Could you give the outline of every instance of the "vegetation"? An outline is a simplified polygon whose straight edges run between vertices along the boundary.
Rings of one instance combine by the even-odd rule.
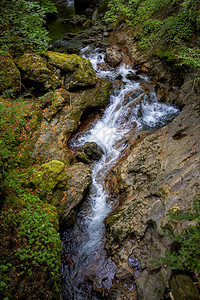
[[[169,214],[173,222],[180,223],[187,221],[189,222],[185,229],[181,233],[175,231],[167,230],[169,238],[171,239],[171,243],[168,250],[167,249],[165,253],[165,257],[160,257],[160,263],[155,264],[158,266],[163,265],[169,270],[176,270],[187,271],[195,275],[196,279],[200,282],[200,197],[198,197],[195,202],[193,211],[191,212],[182,213],[178,210],[175,211]],[[151,261],[151,263],[155,263],[155,261]]]
[[[199,28],[200,30],[200,5],[198,0],[142,0],[131,0],[127,1],[123,0],[110,0],[108,4],[109,9],[106,14],[106,20],[116,24],[118,22],[124,20],[131,28],[134,38],[138,43],[139,49],[146,51],[150,49],[158,55],[162,53],[162,55],[169,59],[174,58],[174,54],[180,61],[180,63],[200,68],[200,62],[199,60],[200,52],[199,48],[200,44]]]
[[[56,12],[56,8],[52,1],[48,0],[40,0],[36,1],[32,0],[13,0],[9,1],[5,0],[2,0],[0,10],[1,14],[0,25],[0,50],[8,51],[9,50],[13,53],[27,51],[25,50],[30,50],[37,51],[46,49],[49,41],[47,29],[44,27],[45,21],[45,17],[47,13]]]
[[[40,273],[41,285],[44,284],[43,291],[44,294],[49,292],[45,289],[47,281],[52,281],[50,285],[60,282],[60,272],[61,267],[60,263],[61,243],[58,233],[58,217],[56,208],[43,202],[36,196],[36,192],[30,188],[30,181],[33,170],[30,162],[24,161],[27,146],[37,126],[37,115],[31,107],[33,100],[30,96],[28,98],[20,97],[14,100],[7,97],[12,95],[12,90],[7,90],[0,99],[0,176],[1,204],[0,229],[1,241],[0,245],[1,257],[0,268],[1,272],[0,279],[0,294],[2,298],[10,294],[10,290],[9,285],[19,281],[24,281],[24,286],[21,286],[18,292],[26,288],[30,285],[27,281],[30,276],[35,276]],[[34,285],[31,286],[29,293],[33,292]],[[12,251],[9,250],[9,244],[12,244]],[[42,280],[45,278],[45,285]],[[42,294],[38,294],[39,299]],[[24,290],[25,295],[28,292]],[[35,279],[35,283],[39,280]]]

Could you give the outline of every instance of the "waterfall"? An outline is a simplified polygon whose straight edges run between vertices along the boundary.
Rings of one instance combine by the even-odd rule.
[[[110,96],[110,102],[105,110],[101,119],[94,122],[89,129],[84,132],[78,133],[71,141],[71,148],[83,146],[85,142],[94,142],[103,148],[104,153],[100,160],[92,164],[92,176],[93,180],[88,199],[84,204],[81,211],[78,215],[76,224],[73,229],[68,230],[63,236],[63,244],[64,252],[68,253],[72,253],[75,259],[73,266],[63,265],[63,273],[64,281],[62,289],[63,299],[88,299],[89,294],[91,299],[99,299],[95,292],[91,292],[91,284],[92,278],[96,278],[94,282],[98,282],[97,288],[107,291],[111,286],[116,269],[115,263],[106,257],[106,253],[103,248],[105,228],[104,227],[104,219],[108,215],[112,208],[112,204],[108,200],[108,196],[103,187],[105,176],[118,160],[122,151],[126,146],[126,139],[131,135],[134,127],[136,131],[145,129],[148,130],[163,126],[172,120],[179,112],[177,108],[163,104],[158,103],[156,95],[154,91],[148,93],[142,89],[141,81],[148,81],[148,76],[142,76],[138,81],[131,80],[129,75],[136,72],[128,65],[124,64],[114,69],[110,67],[106,68],[102,67],[104,62],[104,54],[96,48],[94,52],[89,47],[85,47],[80,54],[90,60],[98,76],[111,81],[113,85],[113,90]]]

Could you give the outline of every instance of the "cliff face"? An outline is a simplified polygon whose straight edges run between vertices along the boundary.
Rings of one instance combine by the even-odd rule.
[[[195,82],[195,77],[186,76],[183,84],[180,88],[177,99],[173,103],[182,107],[181,112],[169,125],[151,132],[146,136],[142,135],[138,140],[133,141],[128,155],[112,169],[113,176],[107,180],[107,185],[110,190],[111,196],[115,196],[121,191],[120,202],[118,206],[105,221],[107,238],[106,249],[118,266],[116,277],[116,283],[111,293],[112,299],[121,299],[126,295],[127,299],[163,299],[168,290],[171,273],[164,267],[156,267],[149,261],[153,260],[159,262],[159,258],[165,256],[165,251],[169,246],[171,242],[164,229],[168,228],[175,232],[180,232],[189,224],[183,221],[176,226],[169,217],[168,213],[177,210],[184,212],[192,208],[195,197],[199,194],[199,184],[200,158],[199,149],[200,127],[199,118],[200,108],[199,87]],[[162,84],[166,85],[171,81],[180,81],[175,78],[169,78],[170,70],[164,70],[161,62],[154,64],[155,60],[147,59],[135,52],[129,42],[129,51],[136,63],[142,64],[142,70],[153,68],[158,79],[162,77]],[[124,33],[118,33],[118,42],[120,37],[122,43]],[[167,97],[165,101],[171,101]]]

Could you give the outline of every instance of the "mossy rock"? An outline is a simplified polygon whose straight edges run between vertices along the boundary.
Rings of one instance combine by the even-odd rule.
[[[47,57],[49,65],[53,66],[60,69],[64,71],[65,75],[64,84],[65,88],[68,89],[81,88],[94,86],[96,83],[96,74],[94,70],[90,61],[75,54],[70,55],[66,54],[48,51],[44,53],[45,57]]]
[[[0,72],[0,93],[8,89],[12,89],[14,93],[15,92],[19,92],[21,88],[21,76],[19,71],[12,57],[9,55],[5,53],[5,55],[0,55],[0,67],[1,65]]]
[[[33,182],[34,186],[38,189],[38,195],[43,201],[47,196],[48,195],[52,195],[53,191],[57,188],[62,188],[67,187],[67,176],[65,172],[65,165],[64,163],[59,161],[53,160],[53,161],[46,163],[42,165],[37,169],[33,175],[32,184]]]
[[[62,88],[53,92],[49,92],[39,99],[41,107],[46,109],[44,113],[44,117],[45,117],[47,121],[51,121],[54,116],[59,112],[60,112],[65,105],[69,106],[70,104],[70,98],[71,96],[69,92]]]
[[[60,71],[55,68],[47,66],[47,60],[39,55],[30,53],[26,53],[17,60],[17,64],[22,73],[22,78],[26,80],[29,80],[36,83],[40,84],[41,89],[47,90],[50,88],[55,89],[60,86],[62,85],[61,77],[60,75]]]

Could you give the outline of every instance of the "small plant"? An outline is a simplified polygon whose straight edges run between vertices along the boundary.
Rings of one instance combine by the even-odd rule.
[[[161,263],[156,264],[159,265],[165,265],[168,270],[175,270],[177,269],[183,271],[188,271],[194,273],[198,281],[200,281],[200,197],[198,197],[194,204],[194,211],[192,212],[182,213],[178,211],[169,214],[174,221],[191,221],[192,225],[188,226],[182,233],[175,232],[173,233],[168,230],[168,236],[173,240],[169,248],[165,253],[166,256],[160,258]],[[155,261],[151,261],[151,263],[155,263]]]

